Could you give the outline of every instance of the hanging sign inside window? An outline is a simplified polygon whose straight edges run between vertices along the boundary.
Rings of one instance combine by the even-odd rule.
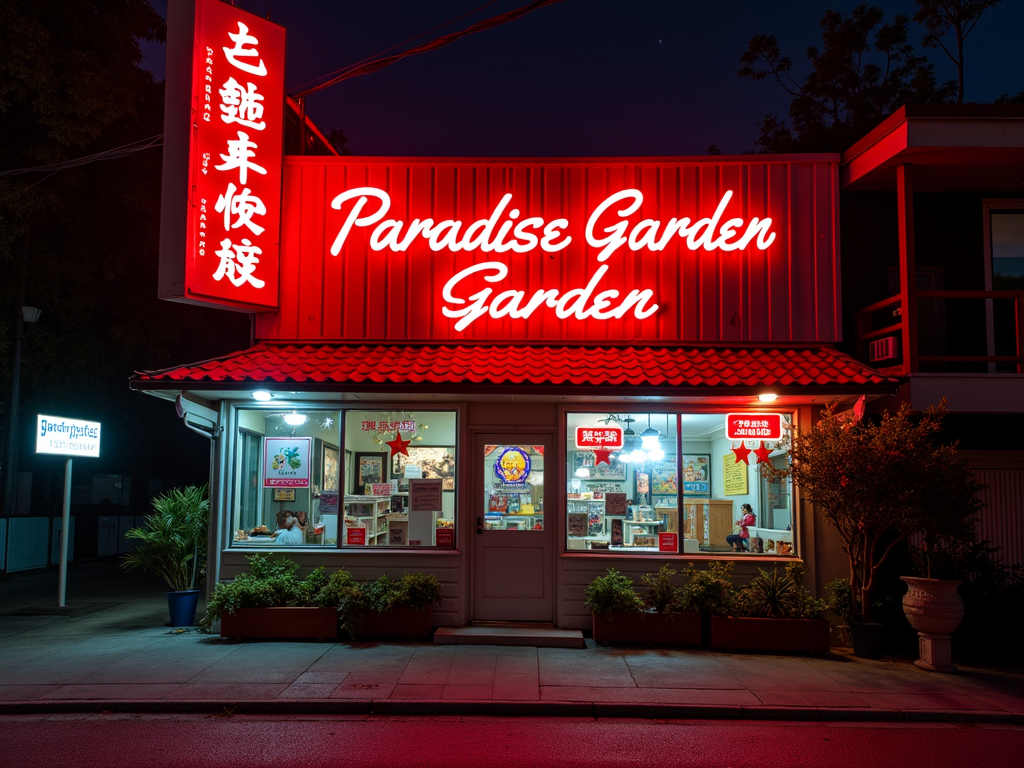
[[[660,532],[658,535],[658,544],[659,552],[669,552],[674,553],[678,552],[678,533]]]
[[[253,310],[278,307],[281,196],[283,159],[285,28],[219,0],[195,0],[191,69],[191,96],[188,141],[188,179],[185,254],[161,253],[161,296]],[[184,259],[184,282],[174,286],[169,279],[170,272],[180,275],[182,255]],[[169,19],[169,49],[172,34],[181,34],[180,28]],[[169,70],[184,62],[178,59],[169,65]],[[173,162],[177,146],[170,149]]]
[[[346,529],[346,540],[348,545],[365,545],[367,529],[365,528],[350,528],[352,527]]]
[[[442,507],[442,489],[443,481],[439,479],[409,479],[409,486],[410,512],[415,513],[441,511]]]
[[[576,448],[581,449],[600,448],[619,449],[623,447],[623,431],[621,427],[600,425],[596,426],[577,426],[576,431]]]
[[[731,413],[726,415],[726,438],[730,440],[745,440],[754,439],[770,441],[778,441],[782,439],[782,414],[774,413]]]
[[[264,440],[263,483],[264,488],[308,488],[310,484],[310,459],[312,438],[307,437],[280,438],[267,436]]]

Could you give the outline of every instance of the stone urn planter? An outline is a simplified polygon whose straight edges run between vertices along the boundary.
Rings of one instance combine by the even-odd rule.
[[[908,586],[908,591],[903,598],[904,611],[910,624],[919,634],[919,658],[915,663],[918,667],[929,670],[947,672],[955,671],[951,661],[951,634],[959,625],[964,612],[963,603],[957,591],[961,581],[908,577],[900,577]]]

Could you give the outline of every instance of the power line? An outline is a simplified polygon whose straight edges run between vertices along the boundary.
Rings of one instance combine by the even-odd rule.
[[[90,155],[74,159],[51,164],[4,171],[0,171],[0,176],[12,176],[35,173],[55,172],[96,162],[121,158],[146,149],[162,146],[163,134],[159,134],[154,136]]]
[[[374,54],[362,60],[346,66],[332,72],[301,83],[290,90],[294,91],[317,81],[349,71],[382,55],[421,38],[464,18],[474,15],[485,8],[494,4],[498,0],[490,0],[483,5],[475,9],[443,23],[433,28]]]
[[[467,35],[487,30],[514,20],[532,11],[562,1],[560,0],[535,0],[526,6],[482,21],[460,32],[452,33],[401,53],[354,67],[316,86],[307,89],[295,95],[295,98],[302,98],[342,81],[377,71],[408,56],[416,55],[441,48]]]

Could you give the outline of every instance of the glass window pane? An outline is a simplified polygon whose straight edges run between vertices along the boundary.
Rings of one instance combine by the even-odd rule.
[[[484,484],[483,514],[485,531],[543,531],[544,523],[543,498],[544,455],[542,446],[520,445],[485,445],[483,458]]]
[[[345,449],[343,457],[343,508],[342,545],[356,547],[454,547],[457,414],[453,411],[384,411],[350,410],[345,412]],[[410,501],[412,489],[420,501],[420,508],[411,508]],[[438,481],[434,483],[415,485],[420,480]]]
[[[236,501],[233,525],[233,547],[256,548],[275,546],[309,546],[330,544],[327,524],[330,519],[330,498],[325,498],[325,489],[337,488],[338,476],[339,415],[337,411],[296,408],[284,410],[242,409],[237,410],[238,426],[235,496]]]
[[[1024,211],[1008,211],[1006,212],[992,212],[991,217],[991,227],[993,290],[1024,290]]]

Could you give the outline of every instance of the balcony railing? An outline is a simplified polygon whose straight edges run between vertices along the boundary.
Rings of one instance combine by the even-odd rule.
[[[898,339],[899,362],[879,370],[889,373],[904,375],[921,371],[922,364],[960,364],[985,365],[990,372],[1008,367],[1017,373],[1024,373],[1024,291],[978,291],[918,290],[912,294],[916,305],[916,339],[907,332],[907,317],[903,309],[901,295],[896,295],[859,309],[856,314],[856,340],[859,359],[875,364],[882,361],[871,361],[869,354],[869,343],[892,335]],[[938,320],[938,324],[932,322],[932,346],[945,344],[947,335],[944,327],[953,314],[944,308],[940,311],[936,301],[930,313],[921,313],[921,300],[969,300],[986,302],[974,316],[974,342],[983,343],[989,354],[917,354],[918,342],[921,338],[922,320]],[[1012,322],[1000,322],[1009,319],[993,311],[996,300],[1013,303]],[[891,313],[882,322],[889,323],[882,327],[874,328],[879,314],[891,308]],[[998,344],[1003,347],[1011,346],[1015,354],[992,354]],[[957,320],[962,313],[956,313],[952,320]],[[897,318],[897,322],[889,322],[889,317]]]

